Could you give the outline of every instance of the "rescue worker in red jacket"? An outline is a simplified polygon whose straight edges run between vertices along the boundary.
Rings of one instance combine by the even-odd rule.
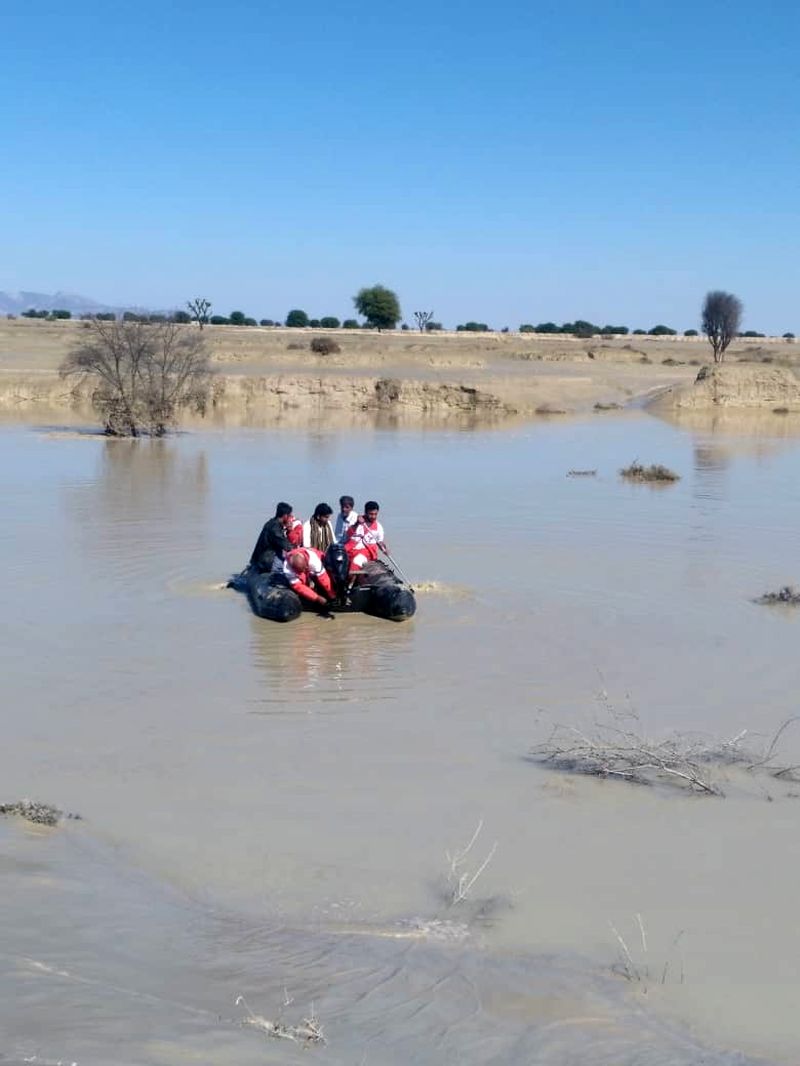
[[[378,560],[378,549],[386,551],[385,536],[382,524],[378,521],[379,507],[377,502],[370,500],[365,503],[363,514],[359,516],[357,523],[348,530],[344,546],[350,560],[350,574],[357,572],[368,562]]]
[[[298,547],[302,546],[303,540],[303,522],[292,513],[286,533],[287,538],[294,547]]]
[[[321,554],[313,548],[297,548],[287,553],[280,572],[288,585],[303,600],[318,605],[325,605],[335,597],[330,577],[324,567]]]

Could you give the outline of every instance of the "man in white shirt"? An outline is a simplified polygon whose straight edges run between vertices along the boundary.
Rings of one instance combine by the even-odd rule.
[[[358,516],[354,509],[354,500],[352,496],[345,495],[340,497],[339,501],[340,505],[340,512],[337,516],[335,526],[335,538],[337,543],[344,544],[350,528],[356,524],[358,520]]]

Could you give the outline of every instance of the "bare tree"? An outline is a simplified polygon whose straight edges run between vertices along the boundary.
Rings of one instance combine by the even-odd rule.
[[[87,322],[88,334],[81,331],[80,340],[60,365],[60,376],[92,385],[92,405],[103,418],[105,433],[115,436],[163,435],[176,422],[179,410],[188,408],[204,414],[208,397],[210,373],[205,340],[189,327],[174,322],[148,323],[137,321],[107,322],[94,319]]]
[[[702,310],[702,329],[712,346],[715,364],[723,362],[726,349],[739,332],[743,308],[742,302],[735,295],[722,291],[716,290],[707,293]]]
[[[196,298],[187,302],[187,306],[192,316],[193,320],[197,322],[201,331],[208,322],[210,312],[212,305],[208,299]]]
[[[425,331],[428,323],[433,320],[434,311],[415,311],[414,315],[418,328],[421,333]]]

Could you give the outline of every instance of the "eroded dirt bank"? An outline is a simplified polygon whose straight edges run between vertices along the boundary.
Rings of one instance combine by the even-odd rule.
[[[323,331],[258,328],[206,327],[215,379],[212,394],[212,413],[219,421],[274,421],[277,416],[377,412],[407,423],[426,417],[474,417],[483,420],[602,411],[663,395],[662,408],[732,406],[800,406],[800,389],[792,369],[797,363],[796,346],[780,340],[741,340],[730,348],[726,366],[711,371],[702,384],[694,379],[709,362],[709,347],[702,338],[619,337],[582,340],[570,337],[495,333],[483,335],[327,331],[341,351],[323,357],[310,351],[310,341]],[[0,409],[34,413],[38,409],[84,409],[89,390],[75,390],[57,376],[60,361],[81,336],[82,322],[0,321]]]
[[[666,343],[654,338],[585,341],[514,334],[466,335],[381,334],[361,331],[334,331],[341,351],[327,356],[314,355],[309,349],[314,330],[206,328],[215,375],[212,408],[223,419],[272,417],[279,412],[338,412],[379,411],[408,422],[427,415],[504,419],[516,415],[568,413],[622,405],[656,390],[690,381],[697,370],[687,364],[706,358],[704,348],[685,341]],[[87,391],[75,391],[58,377],[58,366],[69,348],[79,340],[82,323],[20,320],[0,321],[0,408],[18,411],[86,407]]]

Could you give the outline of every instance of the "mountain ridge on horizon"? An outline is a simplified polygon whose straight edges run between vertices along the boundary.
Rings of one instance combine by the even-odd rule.
[[[119,312],[124,311],[151,312],[150,308],[144,308],[131,304],[112,305],[103,303],[93,298],[74,293],[65,292],[60,290],[54,293],[45,293],[34,291],[21,290],[13,292],[0,291],[0,314],[19,314],[30,309],[40,311],[44,310],[48,311],[56,309],[69,311],[75,314],[101,312]]]

